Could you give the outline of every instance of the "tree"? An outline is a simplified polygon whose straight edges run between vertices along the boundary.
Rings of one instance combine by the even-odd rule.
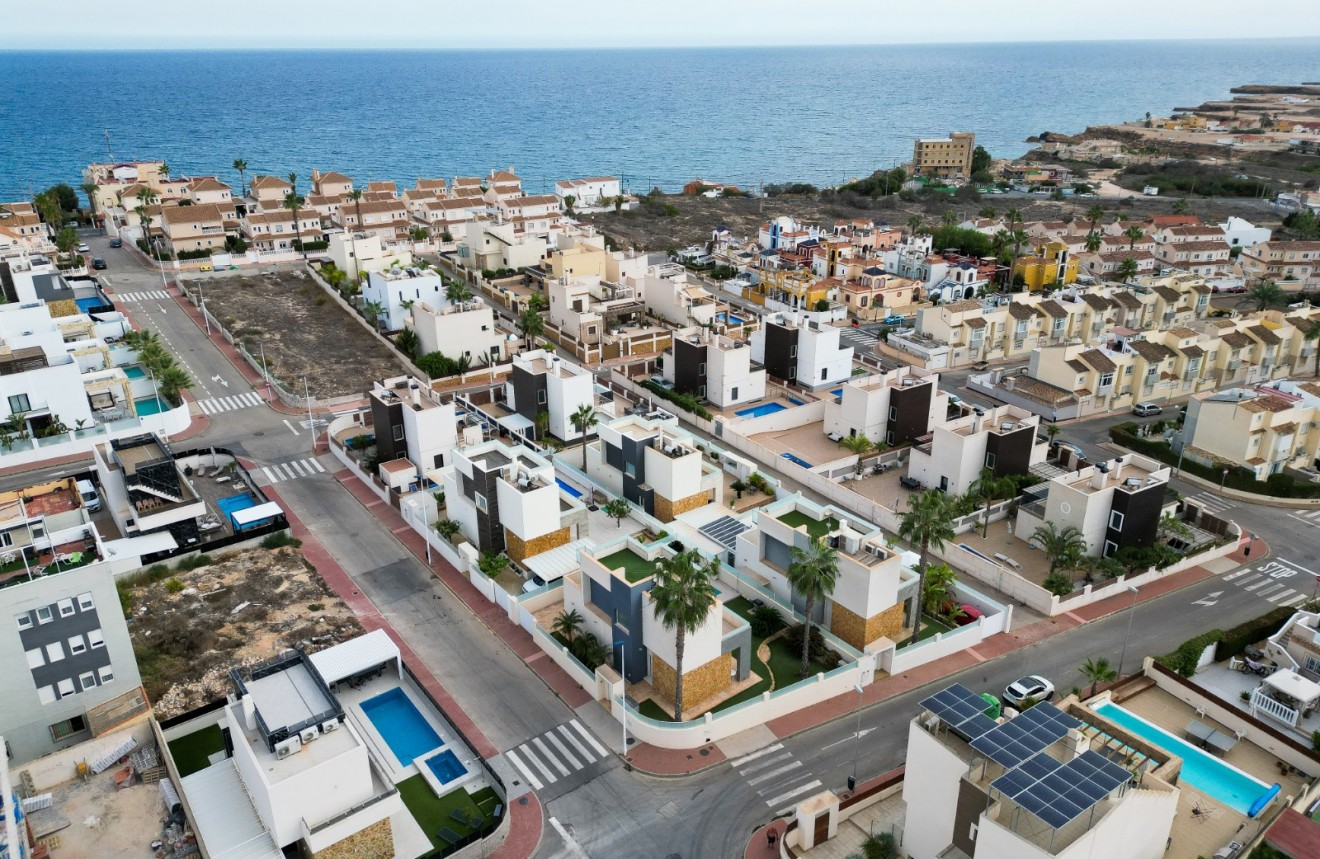
[[[1078,669],[1086,680],[1091,682],[1090,691],[1088,697],[1093,697],[1099,685],[1103,683],[1107,683],[1117,679],[1117,671],[1112,667],[1106,658],[1088,658]]]
[[[404,328],[395,338],[395,344],[398,349],[411,359],[415,359],[417,350],[420,346],[420,341],[418,336],[412,328]]]
[[[1132,257],[1125,257],[1119,264],[1115,270],[1115,274],[1121,283],[1128,283],[1139,273],[1139,263]]]
[[[942,214],[941,221],[944,226],[956,226],[958,222],[958,213],[951,209],[946,209]]]
[[[570,646],[584,624],[584,617],[574,608],[573,610],[561,611],[555,618],[552,624],[551,631],[556,634],[563,636]]]
[[[518,318],[517,324],[524,340],[524,348],[530,348],[531,339],[541,334],[544,330],[544,322],[538,310],[529,302]]]
[[[621,211],[622,206],[624,202],[624,197],[621,195],[616,195],[613,199],[613,204],[616,215]]]
[[[1192,530],[1186,523],[1172,514],[1166,514],[1160,517],[1157,533],[1160,539],[1165,539],[1172,537],[1187,539],[1192,536]]]
[[[988,173],[992,165],[993,159],[989,152],[982,145],[977,145],[974,149],[972,155],[970,168],[972,174],[983,173]]]
[[[944,563],[932,564],[925,574],[924,591],[922,595],[922,608],[925,613],[932,615],[942,615],[953,603],[955,594],[956,576],[951,567]]]
[[[92,182],[83,182],[80,187],[87,199],[89,211],[94,221],[97,213],[97,206],[96,195],[97,185]]]
[[[611,500],[602,507],[603,512],[608,516],[616,521],[616,527],[621,527],[621,522],[623,518],[627,518],[631,512],[631,506],[625,499],[619,498]]]
[[[1139,226],[1133,225],[1124,230],[1123,234],[1129,241],[1129,251],[1133,250],[1136,242],[1144,238],[1146,232]]]
[[[1303,209],[1286,216],[1283,220],[1283,226],[1299,239],[1306,240],[1312,240],[1320,238],[1320,221],[1310,209]]]
[[[385,307],[380,301],[368,301],[363,306],[363,315],[374,325],[378,325],[380,319],[385,312]]]
[[[161,162],[158,169],[159,175],[163,178],[168,178],[171,171],[170,166],[165,162]]]
[[[1103,244],[1103,240],[1099,233],[1093,230],[1085,237],[1085,246],[1087,251],[1091,253],[1097,252]]]
[[[537,432],[537,437],[542,438],[547,435],[550,420],[550,416],[548,410],[542,409],[537,412],[534,422]]]
[[[1177,215],[1186,215],[1190,210],[1190,205],[1187,198],[1183,197],[1176,200],[1173,205],[1172,208],[1173,213]]]
[[[805,622],[800,676],[804,678],[808,677],[810,650],[811,616],[817,601],[825,598],[834,590],[839,574],[837,552],[828,545],[822,536],[811,539],[806,549],[794,546],[791,553],[792,559],[787,570],[787,578],[793,590],[805,598],[804,614]]]
[[[473,293],[465,282],[458,280],[447,280],[445,287],[446,299],[452,304],[464,304],[472,299]]]
[[[1095,233],[1098,223],[1104,218],[1104,209],[1098,205],[1092,205],[1086,212],[1086,217],[1089,223],[1089,232]]]
[[[74,212],[80,207],[76,191],[66,183],[59,183],[49,187],[42,193],[50,196],[59,207],[61,213],[66,212]]]
[[[37,194],[33,199],[33,206],[43,221],[48,225],[49,229],[53,232],[59,228],[63,222],[63,211],[56,196],[48,190]]]
[[[840,439],[839,445],[858,456],[856,472],[860,477],[864,468],[863,458],[866,454],[872,451],[875,447],[874,443],[864,434],[859,434],[854,436],[848,436]]]
[[[576,201],[575,195],[564,195],[563,200],[565,214],[571,216],[574,214],[573,208]]]
[[[862,859],[897,859],[899,852],[895,836],[889,832],[881,832],[868,837],[861,845]]]
[[[924,221],[920,214],[914,214],[908,218],[907,225],[912,236],[916,235],[922,231]]]
[[[1257,310],[1262,312],[1271,307],[1285,303],[1287,297],[1283,289],[1274,281],[1267,279],[1263,279],[1258,283],[1252,286],[1247,293],[1247,299],[1255,304]]]
[[[448,542],[453,543],[454,539],[461,529],[459,522],[455,520],[445,519],[436,521],[435,526],[438,533]]]
[[[246,171],[248,167],[247,162],[240,158],[233,161],[232,166],[240,175],[240,196],[246,197],[247,189],[245,178]]]
[[[1014,497],[1016,493],[1016,483],[1008,476],[996,476],[990,468],[984,468],[978,478],[970,485],[968,493],[970,497],[983,503],[983,537],[987,537],[991,506],[998,500]]]
[[[598,423],[599,415],[593,406],[587,403],[583,403],[570,415],[570,421],[581,436],[582,460],[584,469],[586,468],[585,457],[585,449],[588,432]]]
[[[182,368],[172,364],[163,369],[156,378],[160,391],[165,398],[177,407],[181,402],[181,391],[189,388],[193,385],[193,381],[189,374]]]
[[[899,531],[901,537],[919,547],[918,592],[918,608],[914,621],[913,640],[919,636],[921,627],[920,596],[924,591],[926,572],[930,565],[930,552],[932,548],[939,550],[956,536],[953,523],[956,517],[951,498],[943,493],[935,490],[926,490],[915,496],[901,520]]]
[[[662,559],[649,594],[655,616],[665,628],[675,632],[675,676],[674,709],[676,721],[682,721],[683,699],[683,661],[687,634],[700,628],[705,622],[716,601],[717,593],[713,583],[719,571],[719,561],[705,559],[693,548],[670,557]]]
[[[305,263],[307,259],[307,254],[300,227],[299,212],[305,204],[305,199],[297,193],[297,177],[295,173],[290,173],[287,177],[292,189],[284,196],[284,207],[292,212],[294,234]]]
[[[984,206],[978,213],[979,217],[988,220],[993,220],[997,215],[997,209],[993,206]]]
[[[1049,573],[1075,569],[1085,554],[1087,546],[1083,534],[1077,527],[1070,525],[1060,528],[1054,521],[1045,521],[1033,534],[1028,542],[1038,547],[1045,552],[1050,562]]]
[[[67,255],[72,255],[76,250],[80,243],[80,239],[76,228],[71,226],[67,226],[60,229],[55,237],[54,242],[58,250]]]

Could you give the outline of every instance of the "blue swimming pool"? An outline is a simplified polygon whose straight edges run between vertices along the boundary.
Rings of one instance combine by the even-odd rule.
[[[792,397],[787,397],[788,401],[793,404],[797,406],[805,405],[805,401]]]
[[[745,319],[736,315],[720,312],[715,315],[716,321],[732,325],[740,325],[744,323]]]
[[[844,390],[842,387],[835,389],[829,392],[836,397],[841,398]]]
[[[583,493],[564,481],[560,478],[556,477],[556,482],[560,487],[564,491],[575,498],[582,498]]]
[[[1192,745],[1120,706],[1109,702],[1094,707],[1095,711],[1134,734],[1182,758],[1183,762],[1180,780],[1235,810],[1246,815],[1259,800],[1272,790],[1270,786]]]
[[[167,406],[163,399],[154,396],[137,399],[134,402],[135,411],[138,416],[143,416],[157,414],[167,410]]]
[[[443,786],[465,774],[466,770],[452,750],[447,749],[425,760],[425,764]]]
[[[145,378],[147,374],[142,367],[135,365],[130,365],[122,368],[126,376],[131,379]]]
[[[400,687],[395,688],[362,702],[360,706],[375,728],[385,740],[391,751],[403,766],[408,766],[417,758],[443,745],[441,739]]]
[[[746,418],[751,417],[760,417],[786,410],[787,406],[777,402],[771,402],[734,412],[737,416]]]
[[[812,464],[790,453],[782,453],[781,457],[804,468],[811,468]]]

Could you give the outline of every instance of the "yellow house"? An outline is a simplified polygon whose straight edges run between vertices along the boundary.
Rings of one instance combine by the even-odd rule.
[[[1013,275],[1015,283],[1020,276],[1029,290],[1034,291],[1050,286],[1071,284],[1077,280],[1077,262],[1070,252],[1067,243],[1055,240],[1043,242],[1035,247],[1033,254],[1020,257],[1014,262]]]
[[[565,276],[578,277],[596,276],[603,279],[607,277],[606,266],[607,255],[603,249],[585,244],[579,244],[575,246],[552,252],[548,260],[550,271],[553,277],[560,278]]]
[[[767,301],[773,301],[811,311],[819,300],[829,300],[832,285],[837,285],[837,281],[817,280],[811,272],[799,270],[762,270],[758,282],[751,290],[745,293],[746,297],[758,304],[765,305]]]

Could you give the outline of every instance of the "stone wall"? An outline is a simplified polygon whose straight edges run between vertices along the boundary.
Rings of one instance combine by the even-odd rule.
[[[506,527],[504,530],[507,554],[516,562],[521,563],[527,558],[558,547],[567,544],[571,538],[570,528],[566,527],[548,533],[524,542]]]
[[[724,654],[701,666],[684,673],[684,708],[689,710],[714,695],[727,689],[731,685],[732,655]],[[674,668],[651,653],[651,685],[659,696],[671,702],[675,699],[676,675]]]
[[[654,498],[654,516],[662,522],[671,522],[679,515],[700,508],[711,501],[707,493],[703,492],[681,499],[672,501],[657,494]]]
[[[388,817],[314,854],[315,859],[389,859],[394,856],[394,845],[390,820]]]
[[[903,613],[903,604],[896,604],[885,610],[865,619],[836,602],[831,600],[831,615],[830,632],[858,650],[864,650],[867,645],[881,637],[887,637],[896,641],[902,627]]]

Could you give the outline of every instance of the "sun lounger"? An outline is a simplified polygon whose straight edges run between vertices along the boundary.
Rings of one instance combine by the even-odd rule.
[[[448,843],[450,845],[457,845],[464,839],[448,827],[442,827],[436,834],[437,838]]]
[[[449,816],[451,820],[465,827],[470,827],[471,823],[462,809],[455,808],[451,812]]]

